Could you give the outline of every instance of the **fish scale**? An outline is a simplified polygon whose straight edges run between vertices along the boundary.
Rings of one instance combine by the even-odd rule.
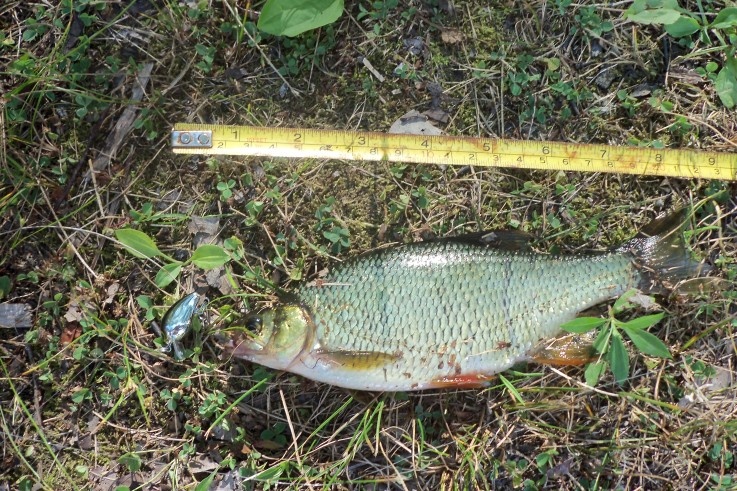
[[[247,316],[245,332],[236,329],[229,346],[234,356],[324,382],[354,389],[395,391],[457,386],[478,386],[487,383],[493,375],[524,359],[552,363],[582,363],[588,356],[579,349],[564,350],[551,341],[560,333],[560,326],[586,308],[618,296],[634,287],[648,293],[665,293],[680,281],[697,275],[706,269],[690,257],[680,232],[687,213],[683,210],[653,221],[631,240],[609,252],[569,255],[548,255],[519,250],[519,233],[497,232],[404,245],[368,253],[334,266],[329,273],[316,280],[300,284],[275,307]]]

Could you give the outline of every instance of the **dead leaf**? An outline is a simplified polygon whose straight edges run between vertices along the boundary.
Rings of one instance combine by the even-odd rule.
[[[723,367],[712,365],[709,367],[712,372],[710,376],[696,376],[691,380],[686,382],[685,394],[678,402],[679,407],[686,408],[690,406],[694,403],[706,403],[710,401],[717,395],[734,387],[737,382],[737,375],[730,369]]]
[[[133,128],[138,112],[138,108],[137,104],[142,100],[154,67],[154,63],[143,63],[136,75],[134,85],[131,91],[131,95],[127,102],[126,106],[115,125],[113,129],[108,135],[106,139],[104,148],[100,151],[98,156],[94,161],[92,166],[95,171],[100,171],[106,168],[117,153],[119,149],[126,140],[126,137]],[[90,178],[89,171],[86,179]]]
[[[451,44],[455,44],[459,43],[463,41],[463,34],[459,30],[453,29],[446,29],[441,32],[441,39],[444,43]]]
[[[70,323],[77,323],[81,320],[83,316],[78,304],[77,301],[70,301],[67,311],[64,316],[65,320]]]
[[[238,478],[235,471],[228,471],[225,475],[219,476],[218,480],[210,486],[210,491],[234,491],[244,489],[242,484],[240,478]]]
[[[198,455],[198,456],[191,458],[188,464],[189,471],[195,474],[209,473],[212,471],[219,468],[219,465],[207,455]]]
[[[403,40],[404,47],[408,49],[409,53],[415,56],[421,55],[426,48],[424,41],[420,36],[407,39]]]
[[[415,110],[411,110],[393,123],[388,132],[398,134],[427,135],[442,135],[443,131],[433,125],[429,120],[428,116],[422,114]]]
[[[285,446],[275,441],[269,440],[258,440],[253,442],[253,446],[260,449],[269,450],[276,450],[280,449]]]
[[[430,109],[421,113],[431,119],[440,123],[447,124],[450,118],[448,113],[441,109],[438,108],[434,109]]]
[[[661,308],[655,301],[653,297],[643,294],[639,292],[627,298],[627,301],[632,304],[639,306],[646,310],[655,310]]]
[[[210,236],[216,235],[219,228],[219,219],[216,217],[202,217],[192,216],[190,221],[188,224],[188,231],[193,234],[201,233]]]
[[[181,189],[177,188],[164,193],[161,197],[157,202],[155,206],[157,210],[163,211],[170,207],[180,199],[182,193]]]
[[[109,467],[101,465],[91,468],[89,473],[91,484],[95,485],[91,489],[94,491],[109,491],[115,488],[115,483],[117,480],[117,473]]]
[[[228,295],[234,292],[233,286],[226,276],[225,268],[220,267],[207,271],[205,274],[205,280],[210,287],[216,288],[225,295]]]
[[[103,306],[108,305],[113,303],[114,297],[120,289],[120,284],[114,281],[107,289],[107,295],[106,299],[102,301]]]
[[[62,345],[67,345],[76,339],[82,334],[82,330],[81,326],[77,323],[69,323],[63,329],[60,337],[60,341]]]

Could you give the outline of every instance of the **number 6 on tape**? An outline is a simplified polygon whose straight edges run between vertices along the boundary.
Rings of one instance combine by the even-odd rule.
[[[412,135],[340,130],[325,130],[298,128],[237,126],[195,124],[177,124],[171,134],[171,147],[176,154],[239,155],[296,158],[312,158],[360,161],[383,161],[428,164],[465,165],[530,169],[617,173],[728,180],[737,180],[737,153],[706,152],[688,149],[663,149],[545,141],[518,140],[440,135]]]

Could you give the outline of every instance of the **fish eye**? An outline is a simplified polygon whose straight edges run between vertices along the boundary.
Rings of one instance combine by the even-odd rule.
[[[249,317],[246,321],[246,328],[250,331],[256,333],[260,332],[263,324],[262,320],[260,316],[255,315]]]

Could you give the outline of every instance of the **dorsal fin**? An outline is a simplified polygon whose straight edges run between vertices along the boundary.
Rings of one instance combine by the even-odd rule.
[[[489,230],[469,233],[451,237],[440,238],[433,240],[440,241],[458,242],[478,246],[484,246],[509,251],[526,251],[531,249],[530,244],[532,240],[532,236],[524,232],[513,230]]]

